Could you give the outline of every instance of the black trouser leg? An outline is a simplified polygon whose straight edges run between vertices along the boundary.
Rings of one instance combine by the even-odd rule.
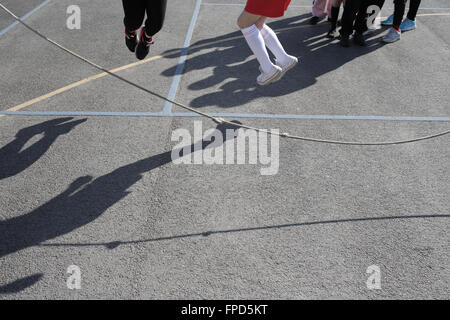
[[[143,0],[146,4],[147,19],[145,25],[147,35],[152,36],[159,32],[162,27],[164,22],[167,4],[167,0]]]
[[[382,9],[384,5],[385,1],[386,0],[376,0],[372,2],[374,3],[373,4],[377,5],[380,9]]]
[[[124,20],[124,24],[127,30],[131,32],[136,30],[140,28],[143,22],[145,15],[145,1],[139,0],[122,0],[125,16]]]
[[[421,3],[421,0],[410,0],[410,4],[408,13],[407,18],[411,20],[415,20],[419,7]]]
[[[336,7],[331,6],[331,30],[335,30],[337,27],[337,21],[339,16],[340,6]]]
[[[356,13],[361,3],[361,0],[346,0],[346,1],[342,18],[342,27],[340,31],[340,32],[343,37],[347,37],[351,35],[353,32],[353,28],[354,22],[356,15]]]
[[[367,11],[370,4],[370,0],[362,0],[359,6],[357,15],[354,27],[356,33],[361,34],[365,31],[367,30]]]
[[[405,11],[406,3],[407,0],[394,0],[394,14],[393,25],[395,26],[399,26],[401,23],[402,22]]]

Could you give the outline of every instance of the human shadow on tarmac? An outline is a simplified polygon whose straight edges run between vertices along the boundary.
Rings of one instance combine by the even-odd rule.
[[[39,273],[40,274],[36,274],[19,279],[5,285],[1,286],[0,287],[0,294],[10,294],[17,293],[27,288],[32,286],[39,281],[40,281],[43,276],[43,274]]]
[[[60,135],[67,134],[78,125],[86,121],[86,119],[71,121],[73,118],[69,117],[67,118],[60,118],[47,121],[22,129],[17,133],[14,140],[0,149],[0,180],[16,175],[29,167],[39,159],[50,147]],[[35,136],[40,134],[44,135],[39,140],[24,150],[21,149]]]
[[[24,215],[5,220],[0,222],[0,257],[26,248],[68,233],[95,220],[109,208],[129,194],[128,189],[134,184],[141,179],[143,174],[171,162],[172,151],[168,151],[124,166],[93,180],[92,176],[84,176],[77,179],[63,192],[40,207]],[[230,137],[225,134],[226,130],[235,127],[228,124],[222,124],[215,127],[223,133],[224,138],[223,143]],[[202,143],[202,150],[215,141],[213,137],[210,142],[206,137]],[[183,149],[179,149],[180,156],[184,156]],[[192,153],[195,143],[189,147]]]
[[[263,87],[256,85],[256,78],[258,74],[258,65],[256,57],[246,61],[252,54],[240,31],[233,32],[222,36],[199,41],[190,46],[189,53],[183,73],[187,74],[195,71],[213,68],[212,75],[210,70],[206,71],[207,77],[189,85],[188,89],[195,91],[200,91],[220,85],[215,92],[204,94],[192,100],[189,106],[197,108],[211,106],[226,108],[240,106],[257,98],[266,97],[280,97],[304,89],[316,83],[318,77],[337,69],[349,62],[359,57],[371,53],[384,45],[379,38],[373,38],[385,30],[379,29],[368,36],[368,47],[362,47],[355,45],[349,48],[344,48],[339,45],[338,40],[330,40],[325,37],[330,25],[326,23],[321,23],[315,26],[309,25],[310,13],[298,16],[274,21],[268,24],[272,29],[279,32],[278,37],[288,53],[298,57],[301,63],[289,72],[278,82]],[[180,49],[173,49],[164,53],[164,57],[171,59],[179,59]],[[169,77],[173,76],[178,66],[176,65],[162,72],[162,75]],[[199,55],[204,50],[209,51]],[[365,81],[364,77],[361,81]]]

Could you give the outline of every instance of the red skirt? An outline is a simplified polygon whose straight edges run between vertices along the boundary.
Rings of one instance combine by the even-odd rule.
[[[246,3],[245,11],[252,14],[268,17],[274,18],[283,16],[289,5],[292,0],[247,0],[247,5]]]

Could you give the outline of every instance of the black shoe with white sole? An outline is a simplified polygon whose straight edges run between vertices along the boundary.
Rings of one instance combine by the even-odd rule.
[[[334,39],[338,38],[339,36],[339,31],[338,33],[337,29],[330,29],[330,30],[327,34],[327,38]]]

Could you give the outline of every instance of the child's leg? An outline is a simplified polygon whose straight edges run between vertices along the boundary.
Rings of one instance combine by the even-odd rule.
[[[329,20],[331,24],[329,32],[327,33],[327,37],[333,39],[338,37],[339,35],[337,31],[337,22],[339,14],[340,8],[340,4],[335,5],[334,3],[338,1],[332,1],[334,2],[332,7],[331,8],[331,15],[329,19]]]
[[[137,37],[137,31],[141,26],[145,16],[145,9],[144,2],[137,0],[122,0],[125,15],[124,19],[125,31],[125,41],[126,45],[131,52],[135,52],[138,44]]]
[[[356,16],[356,13],[361,3],[361,0],[346,0],[345,3],[344,10],[342,18],[342,23],[341,34],[344,38],[348,38],[353,32],[353,27]]]
[[[358,13],[355,20],[354,26],[355,34],[361,34],[365,31],[367,30],[367,11],[370,4],[370,0],[362,0],[357,11],[358,11]]]
[[[138,44],[135,51],[137,58],[141,60],[145,58],[149,54],[150,45],[153,44],[153,37],[162,27],[164,21],[166,8],[167,0],[139,0],[144,5],[144,9],[147,13],[147,19],[145,25],[141,30],[140,37]]]
[[[401,31],[400,27],[403,17],[405,11],[406,3],[407,0],[394,0],[394,10],[392,27],[394,27],[389,30],[388,34],[383,37],[383,41],[387,43],[391,43],[397,41],[401,39]]]
[[[410,0],[410,4],[409,9],[407,16],[408,19],[414,21],[416,17],[421,1],[422,0]]]
[[[327,7],[327,14],[330,19],[332,14],[331,11],[333,0],[328,0]]]
[[[248,12],[244,10],[239,17],[237,21],[237,24],[240,29],[244,29],[249,27],[253,25],[259,24],[261,28],[263,26],[262,25],[266,18],[262,16],[253,14]]]
[[[145,24],[146,36],[151,37],[160,31],[162,27],[164,22],[167,4],[167,0],[146,0],[146,5],[147,19]]]
[[[260,20],[261,16],[256,15],[243,11],[238,19],[237,23],[247,42],[250,48],[255,55],[257,59],[261,66],[262,71],[265,73],[269,73],[275,66],[271,61],[269,57],[264,39],[261,33],[256,24]]]
[[[343,6],[345,5],[345,1],[343,0],[333,0],[332,3],[332,7],[340,7],[341,5]]]
[[[405,11],[406,4],[406,0],[394,0],[394,13],[393,28],[397,30],[398,31],[400,31],[400,25],[403,19],[403,18]]]
[[[292,57],[288,55],[285,51],[276,34],[270,27],[265,24],[265,18],[261,21],[257,21],[259,22],[257,25],[262,22],[261,33],[264,39],[265,44],[270,51],[275,55],[277,62],[282,65],[289,63]]]
[[[312,11],[312,15],[316,17],[321,17],[323,16],[325,12],[325,8],[327,1],[328,0],[315,0],[313,4]]]
[[[339,15],[340,7],[343,0],[333,0],[332,2],[331,13],[330,18],[331,26],[330,30],[335,30],[337,27],[337,22]]]
[[[381,9],[383,8],[385,1],[386,0],[378,0],[374,1],[375,6],[376,5]]]
[[[125,15],[124,20],[124,24],[127,31],[131,32],[135,31],[140,28],[143,22],[145,15],[145,3],[141,1],[137,0],[122,0]]]

